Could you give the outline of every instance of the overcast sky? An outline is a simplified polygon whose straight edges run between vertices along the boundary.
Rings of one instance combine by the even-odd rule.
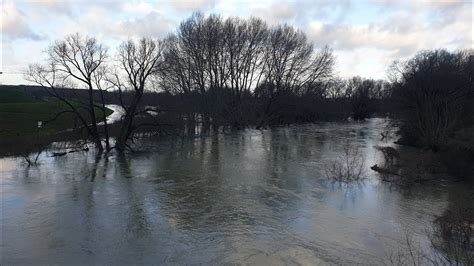
[[[3,0],[1,26],[2,38],[1,69],[4,73],[0,77],[2,84],[25,84],[22,73],[28,64],[44,61],[44,51],[51,42],[68,34],[77,32],[93,36],[104,42],[112,53],[120,41],[141,36],[161,38],[174,31],[181,21],[197,10],[205,14],[214,13],[224,16],[238,16],[243,17],[256,16],[264,19],[270,24],[287,23],[304,30],[315,47],[330,46],[334,51],[337,58],[336,71],[342,78],[357,75],[374,78],[385,78],[388,65],[394,60],[408,58],[423,49],[444,48],[451,50],[469,48],[473,48],[473,24],[472,19],[473,5],[471,0],[461,0],[453,1],[445,0],[433,1],[373,0],[333,1],[305,0],[301,1],[261,0],[174,0],[158,1],[48,0],[21,1]]]

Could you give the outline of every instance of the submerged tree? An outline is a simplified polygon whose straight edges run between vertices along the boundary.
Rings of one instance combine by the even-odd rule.
[[[330,78],[332,74],[332,70],[334,62],[334,58],[330,49],[326,47],[322,49],[319,53],[314,53],[314,49],[312,44],[308,43],[306,36],[303,32],[287,25],[280,25],[270,30],[265,49],[263,74],[264,74],[263,86],[259,86],[259,95],[264,102],[262,116],[259,127],[278,119],[281,114],[290,103],[288,100],[290,95],[301,95],[303,88],[322,80]]]
[[[395,63],[392,67],[394,80],[394,95],[399,101],[404,121],[402,132],[405,142],[429,147],[436,150],[446,143],[448,137],[459,126],[466,123],[472,123],[472,118],[468,111],[472,102],[474,92],[472,80],[474,64],[472,51],[449,52],[445,50],[422,51],[414,57],[404,62]]]
[[[108,90],[115,90],[125,114],[121,120],[119,133],[117,137],[115,146],[119,151],[123,151],[134,130],[137,126],[134,122],[134,117],[147,111],[140,109],[140,103],[151,75],[156,73],[162,64],[162,53],[163,47],[162,42],[144,38],[137,42],[129,41],[123,43],[118,50],[119,67],[117,72],[111,72],[111,62],[106,62],[107,57],[107,49],[95,39],[91,37],[75,34],[66,37],[64,40],[55,42],[48,51],[48,64],[44,65],[37,64],[29,66],[26,76],[27,79],[44,87],[52,96],[65,104],[68,108],[64,113],[73,113],[81,122],[83,128],[87,130],[89,138],[93,141],[98,151],[102,152],[105,148],[107,152],[113,148],[110,143],[109,126],[106,121],[107,111],[104,94]],[[67,97],[61,89],[66,87],[81,88],[87,90],[87,97]],[[98,118],[105,123],[99,127]]]
[[[212,125],[218,130],[220,125],[241,128],[251,124],[262,126],[300,121],[309,122],[319,112],[316,106],[326,95],[334,63],[334,57],[331,50],[325,47],[317,51],[303,32],[288,25],[269,26],[259,18],[240,19],[236,17],[224,18],[218,15],[205,16],[196,12],[188,19],[182,22],[175,33],[160,41],[145,39],[124,42],[118,49],[117,61],[108,60],[107,49],[94,38],[77,34],[68,36],[64,40],[55,42],[49,50],[47,64],[29,66],[28,79],[45,87],[53,96],[66,104],[70,112],[75,114],[99,151],[115,149],[123,151],[139,126],[137,116],[149,114],[141,104],[146,89],[156,85],[177,101],[166,104],[170,111],[177,111],[181,125],[187,125],[188,132],[193,133],[199,120],[205,131]],[[105,95],[117,95],[124,114],[118,126],[109,127],[106,117]],[[87,97],[68,98],[58,89],[63,87],[81,88],[87,90]],[[115,147],[109,142],[112,133],[116,138]],[[99,125],[99,120],[103,120],[103,125]]]
[[[94,143],[99,152],[103,151],[103,134],[99,131],[96,111],[100,109],[104,115],[106,110],[104,104],[98,106],[94,101],[94,93],[100,89],[96,83],[97,77],[100,67],[104,65],[107,57],[107,49],[94,38],[77,34],[67,36],[63,41],[57,41],[49,47],[47,64],[43,65],[35,64],[29,66],[26,75],[27,79],[44,87],[51,95],[65,104],[69,109],[62,113],[72,113],[80,120],[83,127],[87,130],[89,137]],[[78,97],[72,100],[62,94],[59,89],[66,87],[75,87],[87,89],[88,96],[85,100]],[[106,139],[106,150],[110,149],[108,139]]]
[[[116,148],[120,151],[124,151],[128,141],[137,127],[134,123],[134,119],[137,115],[146,113],[148,110],[139,107],[146,87],[150,80],[151,75],[158,72],[160,67],[162,67],[162,54],[163,46],[162,42],[144,38],[137,42],[129,41],[125,42],[120,46],[118,54],[121,66],[126,75],[126,82],[121,83],[117,75],[115,81],[111,81],[115,86],[118,91],[121,105],[124,110],[125,114],[122,120],[121,128],[116,143]],[[132,92],[129,101],[125,101],[122,97],[123,91]]]
[[[303,32],[285,24],[270,28],[262,20],[255,18],[246,19],[232,18],[224,19],[216,14],[205,17],[198,12],[181,24],[176,34],[167,37],[164,55],[166,67],[159,77],[160,85],[166,90],[181,95],[185,98],[198,96],[199,100],[192,103],[199,106],[193,110],[202,114],[203,123],[223,121],[237,128],[249,123],[250,117],[260,114],[260,124],[267,124],[279,119],[275,111],[287,105],[284,95],[288,93],[299,97],[303,96],[303,91],[310,91],[331,75],[334,58],[330,49],[326,48],[316,53]],[[187,120],[192,122],[194,113],[189,112]],[[256,101],[261,106],[260,110],[251,104]],[[280,103],[275,105],[277,98]]]

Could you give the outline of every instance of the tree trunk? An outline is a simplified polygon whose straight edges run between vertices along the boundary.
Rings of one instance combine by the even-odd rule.
[[[137,95],[134,99],[131,105],[127,110],[128,110],[123,121],[120,132],[119,136],[117,139],[116,145],[116,149],[120,152],[121,152],[125,151],[126,145],[127,142],[132,132],[133,120],[135,116],[136,110],[139,102],[141,98],[141,96]]]

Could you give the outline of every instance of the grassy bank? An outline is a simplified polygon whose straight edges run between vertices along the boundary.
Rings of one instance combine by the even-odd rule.
[[[36,142],[37,139],[53,139],[59,133],[67,129],[75,128],[81,126],[80,122],[73,113],[67,113],[57,116],[60,112],[62,112],[70,109],[67,105],[55,99],[49,98],[44,98],[36,99],[22,92],[0,91],[0,146],[9,146],[26,142]],[[96,110],[96,118],[100,121],[102,117],[101,111],[98,107]],[[42,129],[38,129],[37,125],[38,121],[43,121]],[[88,117],[87,110],[83,109],[84,117]],[[113,110],[107,109],[107,115],[111,114]]]

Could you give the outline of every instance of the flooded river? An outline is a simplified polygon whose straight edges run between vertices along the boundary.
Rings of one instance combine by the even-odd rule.
[[[381,141],[379,134],[384,125],[384,119],[372,119],[364,122],[326,123],[303,125],[264,130],[248,130],[189,140],[143,141],[142,148],[153,147],[153,151],[122,156],[112,155],[107,158],[95,158],[93,152],[73,153],[63,157],[51,157],[46,153],[40,157],[39,167],[26,167],[20,158],[0,158],[1,195],[1,264],[133,264],[183,264],[196,263],[211,264],[232,263],[267,264],[355,264],[381,264],[401,246],[405,244],[407,233],[422,245],[427,243],[427,231],[436,216],[441,214],[448,204],[448,195],[460,185],[453,184],[416,186],[404,188],[383,183],[369,167],[381,159],[373,145],[390,145]],[[367,179],[359,183],[346,185],[328,181],[325,175],[325,165],[341,153],[347,141],[359,146],[365,159]]]

